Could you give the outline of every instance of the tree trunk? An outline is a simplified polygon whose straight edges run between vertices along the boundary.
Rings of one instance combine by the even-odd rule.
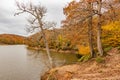
[[[48,58],[50,62],[50,68],[53,68],[54,67],[53,62],[51,57],[49,48],[48,44],[44,31],[42,27],[41,26],[41,31],[43,36],[45,47],[46,45],[46,53],[47,51]]]
[[[50,62],[50,68],[53,68],[54,67],[53,62],[51,57],[49,48],[48,44],[44,31],[42,31],[42,33],[44,37],[42,38],[44,38],[44,42],[46,47],[46,53],[47,51],[48,58]]]
[[[103,57],[103,51],[101,39],[101,31],[102,33],[101,28],[101,12],[102,0],[99,0],[98,5],[98,19],[97,32],[97,45],[98,51],[101,57],[102,55]]]
[[[88,29],[88,35],[89,41],[89,45],[91,56],[91,57],[95,57],[95,55],[93,45],[92,32],[92,18],[93,17],[89,18]]]
[[[90,51],[91,57],[95,57],[95,56],[94,50],[93,45],[92,35],[93,37],[92,33],[93,35],[92,30],[92,15],[88,20],[88,32],[89,44]],[[92,3],[89,3],[88,6],[89,9],[91,14],[92,14]]]
[[[53,62],[51,57],[49,48],[47,39],[46,38],[45,32],[44,31],[42,22],[39,17],[38,13],[36,11],[37,14],[38,22],[40,26],[39,26],[41,30],[44,41],[44,42],[46,49],[46,50],[50,64],[50,68],[53,68],[54,67]]]

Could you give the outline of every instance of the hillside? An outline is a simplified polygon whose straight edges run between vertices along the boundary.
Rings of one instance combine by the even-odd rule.
[[[114,48],[109,51],[107,56],[103,58],[104,60],[104,61],[100,63],[96,62],[96,60],[94,59],[92,59],[86,62],[74,64],[73,65],[69,65],[61,67],[56,68],[49,71],[42,77],[42,80],[120,80],[120,51],[116,48]]]
[[[21,36],[13,34],[0,34],[0,44],[24,44],[25,43],[26,37]]]
[[[58,47],[58,45],[60,41],[59,39],[58,41],[59,34],[63,32],[62,31],[61,29],[56,29],[52,30],[45,30],[46,37],[49,45],[49,48],[54,49],[57,47]],[[36,33],[28,37],[28,41],[30,42],[27,42],[27,45],[31,47],[38,47],[38,46],[42,48],[44,48],[45,47],[43,39],[41,33]]]

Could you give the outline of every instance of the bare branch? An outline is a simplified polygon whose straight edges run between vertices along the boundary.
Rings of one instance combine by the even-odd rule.
[[[77,21],[75,19],[75,22],[74,19],[68,22],[68,25],[65,26],[73,26],[80,23],[93,16],[97,14],[98,13],[94,13],[92,14],[85,16],[87,17],[82,18]],[[75,23],[73,23],[74,21]]]
[[[31,24],[34,24],[37,20],[37,18],[32,18],[34,19],[31,18],[26,20]]]
[[[46,21],[44,24],[44,29],[49,29],[55,27],[56,27],[56,23],[54,22],[50,22]]]
[[[30,2],[30,6],[26,5],[23,3],[20,4],[19,2],[16,2],[18,9],[20,12],[18,12],[14,14],[15,16],[26,12],[34,16],[35,18],[36,16],[36,14],[34,12],[34,7]]]

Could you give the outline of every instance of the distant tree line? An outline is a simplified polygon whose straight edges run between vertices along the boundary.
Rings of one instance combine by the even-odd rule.
[[[26,39],[28,38],[20,36],[12,34],[1,34],[0,37],[0,44],[11,44],[9,45],[16,44],[25,44],[26,43]]]

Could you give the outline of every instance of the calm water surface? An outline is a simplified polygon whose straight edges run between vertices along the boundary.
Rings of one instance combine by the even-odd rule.
[[[25,45],[10,45],[5,46],[1,45],[0,48],[0,80],[40,80],[40,75],[41,75],[49,68],[46,66],[50,66],[48,64],[49,59],[48,61],[47,55],[44,51],[40,51],[28,50]],[[68,63],[74,62],[78,59],[76,57],[73,53],[73,55],[69,54],[65,54],[57,53],[59,54],[53,53],[51,53],[51,55],[53,59],[54,64],[57,66],[63,65],[65,63],[70,64]]]

